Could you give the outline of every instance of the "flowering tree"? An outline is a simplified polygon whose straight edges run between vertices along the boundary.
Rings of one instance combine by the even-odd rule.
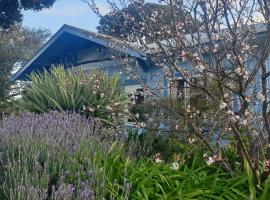
[[[235,147],[240,162],[243,167],[246,160],[252,170],[254,177],[258,176],[259,159],[262,158],[264,162],[264,175],[268,176],[270,168],[270,158],[269,89],[268,81],[270,74],[268,70],[267,61],[269,57],[270,29],[270,2],[266,0],[223,0],[219,1],[209,0],[193,0],[189,1],[177,0],[160,0],[161,3],[170,7],[170,23],[163,23],[162,16],[158,11],[153,10],[151,16],[147,16],[144,0],[122,0],[117,2],[108,0],[111,10],[111,15],[126,7],[131,3],[136,6],[137,11],[143,20],[140,24],[140,29],[133,28],[132,37],[145,37],[150,38],[151,44],[145,43],[139,47],[146,52],[153,63],[163,71],[160,78],[165,77],[168,83],[176,79],[179,73],[189,89],[185,97],[186,109],[178,109],[172,102],[170,110],[178,117],[168,119],[184,122],[180,127],[177,123],[174,129],[181,133],[186,133],[186,138],[188,142],[200,141],[208,148],[211,155],[207,155],[208,163],[219,162],[232,174],[234,173],[222,152],[222,150],[229,140],[229,144]],[[146,84],[144,87],[150,95],[158,95],[158,91],[169,89],[170,84],[165,85],[160,82],[156,88],[149,88]],[[102,17],[94,0],[84,0],[98,16]],[[211,105],[211,109],[202,109],[192,102],[196,96],[205,105]],[[127,23],[127,30],[134,24],[129,15],[125,15]],[[140,77],[130,70],[125,70],[132,77]],[[160,31],[153,28],[153,23],[159,23]],[[181,14],[183,10],[188,13],[186,17]],[[127,62],[123,67],[127,69]],[[123,28],[126,24],[121,24]]]

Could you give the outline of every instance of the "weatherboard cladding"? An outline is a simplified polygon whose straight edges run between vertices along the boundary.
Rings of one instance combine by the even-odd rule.
[[[56,32],[40,50],[34,55],[32,59],[13,76],[11,80],[17,80],[26,79],[27,77],[32,71],[45,69],[49,68],[53,64],[63,63],[67,62],[69,64],[77,64],[75,58],[73,62],[71,62],[67,59],[61,59],[66,56],[74,54],[77,50],[81,50],[83,47],[100,46],[113,49],[123,54],[134,57],[141,60],[146,60],[146,54],[139,50],[135,49],[136,45],[133,45],[127,42],[124,42],[110,36],[107,36],[103,34],[95,33],[64,24],[60,30]],[[71,55],[67,57],[72,57]]]

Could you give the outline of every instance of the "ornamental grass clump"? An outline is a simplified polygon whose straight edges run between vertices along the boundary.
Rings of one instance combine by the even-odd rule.
[[[31,83],[26,87],[18,104],[21,109],[28,111],[38,113],[48,112],[52,110],[61,111],[70,111],[80,113],[89,116],[97,117],[107,124],[115,125],[124,120],[128,105],[128,97],[120,83],[120,75],[115,75],[109,76],[100,71],[94,70],[88,72],[72,69],[74,70],[65,70],[63,66],[59,66],[57,67],[53,67],[50,72],[45,70],[43,73],[35,73],[31,74],[30,79]]]

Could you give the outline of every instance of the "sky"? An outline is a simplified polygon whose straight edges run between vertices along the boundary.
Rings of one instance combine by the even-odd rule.
[[[48,9],[44,9],[40,11],[36,12],[29,10],[23,11],[24,18],[23,19],[23,25],[32,28],[45,28],[50,29],[52,34],[56,32],[64,24],[72,25],[81,28],[86,29],[92,31],[97,31],[96,28],[98,25],[99,19],[91,10],[88,5],[84,3],[80,0],[56,0],[52,8]],[[95,0],[96,4],[99,8],[102,14],[107,14],[110,10],[107,0]],[[145,2],[157,2],[157,0],[149,0]]]
[[[87,5],[79,0],[56,0],[56,1],[52,8],[48,9],[43,9],[42,11],[36,12],[29,10],[23,12],[24,17],[23,20],[23,25],[32,28],[45,28],[50,29],[52,33],[55,33],[63,24],[67,24],[86,29],[92,31],[96,31],[96,27],[98,26],[99,19],[91,10]],[[109,7],[106,3],[106,0],[96,0],[97,4],[103,14],[108,13],[109,11]]]

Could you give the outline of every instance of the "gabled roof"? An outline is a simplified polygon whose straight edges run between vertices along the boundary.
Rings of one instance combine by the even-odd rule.
[[[129,43],[115,38],[113,37],[102,34],[89,31],[68,25],[65,24],[48,40],[32,58],[27,64],[20,69],[15,74],[12,78],[13,81],[18,80],[25,78],[26,74],[30,73],[38,67],[40,69],[45,68],[42,65],[43,62],[50,62],[54,58],[58,56],[59,52],[66,48],[71,48],[74,46],[79,45],[71,42],[71,40],[69,45],[65,41],[61,41],[62,43],[56,47],[54,46],[56,42],[61,40],[61,37],[64,37],[64,34],[68,34],[73,37],[79,38],[85,41],[91,42],[105,47],[111,48],[120,52],[139,59],[142,60],[146,60],[146,53],[142,51],[140,47],[136,44]]]

